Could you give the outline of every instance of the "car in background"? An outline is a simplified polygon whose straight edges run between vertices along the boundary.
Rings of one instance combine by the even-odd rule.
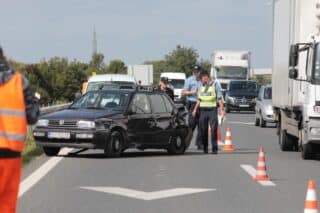
[[[135,89],[105,89],[88,91],[86,94],[76,101],[67,109],[41,116],[37,123],[33,133],[36,143],[43,148],[44,153],[49,156],[54,156],[58,154],[61,148],[66,147],[89,149],[100,149],[104,150],[105,155],[109,157],[117,157],[128,148],[137,148],[142,150],[150,148],[157,149],[165,149],[171,154],[183,154],[190,144],[192,137],[192,131],[186,126],[185,115],[186,113],[184,107],[178,108],[165,93],[148,88],[146,89],[140,86]]]
[[[177,72],[163,72],[162,74],[161,72],[160,78],[166,78],[168,79],[168,83],[173,87],[174,93],[174,102],[179,103],[183,103],[185,100],[183,95],[182,97],[182,92],[185,82],[186,78],[186,74],[185,73]]]
[[[240,111],[245,111],[243,110],[250,111],[254,111],[256,103],[256,100],[258,92],[257,86],[257,82],[252,80],[233,80],[229,83],[225,98],[225,111],[228,113],[233,110]]]
[[[255,126],[265,127],[266,125],[266,123],[275,123],[273,108],[272,103],[272,89],[271,85],[265,85],[260,88],[258,96],[256,103],[255,112]]]
[[[82,93],[83,94],[89,91],[97,90],[101,89],[101,88],[109,85],[110,86],[119,85],[131,87],[133,87],[138,84],[137,83],[134,77],[130,75],[120,74],[98,74],[100,75],[95,75],[90,77],[88,81],[83,84]]]

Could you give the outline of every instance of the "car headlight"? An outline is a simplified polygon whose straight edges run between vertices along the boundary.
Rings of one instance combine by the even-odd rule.
[[[234,97],[232,97],[228,96],[227,99],[228,100],[231,102],[234,102],[235,98],[234,100]]]
[[[41,119],[37,121],[36,126],[39,127],[47,127],[49,123],[49,120],[45,119]]]
[[[77,127],[79,128],[88,129],[95,128],[95,122],[93,121],[87,121],[81,120],[77,122]]]

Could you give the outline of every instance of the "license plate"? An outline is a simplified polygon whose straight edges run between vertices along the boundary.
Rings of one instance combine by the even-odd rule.
[[[48,138],[63,139],[70,139],[70,133],[68,132],[49,132],[48,134]]]
[[[248,105],[239,105],[239,107],[241,107],[245,108],[246,106],[246,108],[250,106]]]

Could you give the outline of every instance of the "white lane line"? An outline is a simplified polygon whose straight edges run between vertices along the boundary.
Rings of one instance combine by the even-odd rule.
[[[253,122],[247,123],[249,122],[244,122],[232,121],[228,121],[228,124],[239,124],[252,126],[255,124]]]
[[[252,178],[254,178],[256,174],[256,170],[253,166],[249,165],[240,165],[242,169],[246,171]],[[259,183],[264,186],[276,186],[276,184],[271,181],[256,181]]]
[[[20,197],[31,188],[41,179],[51,170],[64,158],[62,157],[52,157],[51,159],[46,162],[39,168],[25,179],[20,183],[19,193],[18,197]],[[65,148],[61,150],[59,154],[61,155],[65,155],[71,151],[73,149],[67,148]]]

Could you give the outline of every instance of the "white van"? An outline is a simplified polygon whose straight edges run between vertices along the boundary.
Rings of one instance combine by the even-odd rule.
[[[86,88],[85,87],[84,92],[95,90],[99,90],[102,87],[109,85],[121,85],[134,86],[136,85],[136,81],[134,77],[129,75],[121,74],[103,74],[99,75],[91,76],[88,81]]]
[[[167,79],[168,77],[169,84],[171,84],[174,90],[174,101],[177,102],[182,102],[183,100],[181,95],[185,82],[186,78],[186,74],[185,73],[175,72],[163,72],[165,73],[161,73],[160,78],[166,77]]]

